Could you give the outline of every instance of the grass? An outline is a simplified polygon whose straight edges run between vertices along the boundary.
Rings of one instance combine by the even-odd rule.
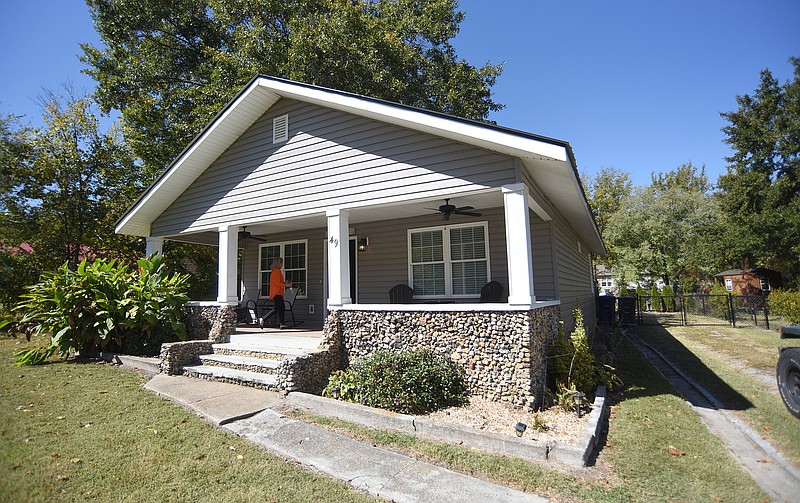
[[[640,502],[665,501],[767,501],[768,497],[730,457],[718,439],[712,435],[685,401],[676,394],[659,373],[623,340],[616,349],[622,358],[618,369],[627,386],[625,392],[614,396],[613,416],[605,445],[598,464],[606,468],[560,471],[550,466],[501,455],[488,453],[401,433],[377,430],[333,419],[308,416],[302,417],[343,431],[362,439],[467,473],[559,501]]]
[[[34,367],[12,366],[14,352],[34,345],[2,336],[0,340],[0,478],[0,501],[176,501],[232,502],[259,501],[376,501],[367,495],[352,490],[346,485],[301,469],[232,434],[215,428],[195,415],[142,389],[140,376],[105,365],[62,361]]]
[[[141,377],[104,365],[60,362],[37,367],[13,367],[10,354],[28,345],[0,338],[0,430],[0,500],[17,501],[63,500],[132,501],[367,501],[369,497],[332,480],[303,471],[233,435],[214,428],[187,411],[140,389]],[[618,369],[627,389],[611,397],[613,414],[606,442],[596,468],[561,471],[550,466],[398,433],[376,430],[323,418],[309,418],[392,449],[558,501],[639,502],[662,501],[767,501],[766,495],[727,454],[721,443],[705,427],[691,409],[633,348],[623,341],[615,348],[620,358]]]
[[[776,332],[756,329],[740,329],[713,327],[670,327],[647,326],[637,328],[640,337],[664,353],[685,372],[720,399],[726,407],[733,410],[781,451],[785,458],[800,468],[800,422],[785,409],[780,398],[767,383],[743,373],[725,358],[732,357],[748,365],[774,374],[780,340]]]

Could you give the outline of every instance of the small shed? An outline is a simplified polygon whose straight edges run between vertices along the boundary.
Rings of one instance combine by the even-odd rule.
[[[727,291],[734,293],[741,294],[746,291],[752,291],[755,289],[765,294],[776,288],[782,287],[782,278],[780,272],[765,268],[752,268],[750,269],[734,269],[721,272],[714,276],[714,283],[724,285]]]

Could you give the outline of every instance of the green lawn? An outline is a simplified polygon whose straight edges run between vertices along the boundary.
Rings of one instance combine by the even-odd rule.
[[[0,338],[0,487],[0,501],[157,501],[184,502],[321,501],[376,501],[367,495],[349,489],[347,485],[306,471],[265,452],[232,434],[216,429],[195,415],[141,388],[142,378],[136,374],[95,363],[58,362],[34,367],[12,366],[14,352],[34,345],[4,337]]]
[[[106,365],[62,361],[38,367],[12,367],[12,353],[28,345],[4,338],[0,340],[0,436],[0,500],[15,501],[69,500],[128,501],[359,501],[370,498],[326,478],[303,471],[226,432],[217,430],[191,413],[140,388],[141,377]],[[766,495],[727,455],[721,443],[709,433],[691,409],[633,348],[622,340],[615,348],[621,358],[618,367],[627,389],[611,397],[613,415],[605,447],[595,468],[561,471],[548,466],[396,433],[378,431],[321,418],[308,418],[340,428],[379,444],[465,472],[560,501],[654,502],[658,501],[768,501]]]
[[[738,329],[721,327],[676,327],[642,326],[635,329],[642,339],[656,347],[705,388],[711,392],[781,451],[786,458],[800,468],[800,422],[786,410],[780,398],[767,383],[744,373],[729,361],[730,356],[751,367],[760,369],[773,376],[778,356],[778,347],[789,341],[781,341],[776,332],[751,328]]]

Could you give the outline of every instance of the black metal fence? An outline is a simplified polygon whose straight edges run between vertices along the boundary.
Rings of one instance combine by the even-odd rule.
[[[616,304],[616,312],[612,315],[615,321],[629,322],[633,320],[622,320],[624,303],[635,306],[635,322],[639,324],[659,324],[665,326],[704,325],[710,326],[755,327],[774,329],[785,324],[783,318],[770,315],[766,296],[757,295],[711,294],[690,294],[692,295],[644,296],[620,297],[615,304],[599,296],[600,322],[608,320],[610,306]]]

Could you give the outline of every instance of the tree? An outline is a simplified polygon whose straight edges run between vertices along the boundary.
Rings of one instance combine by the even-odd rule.
[[[624,199],[618,211],[609,219],[607,236],[609,241],[616,251],[618,269],[623,281],[639,281],[643,275],[662,278],[668,285],[672,281],[709,275],[714,267],[711,256],[703,244],[706,234],[716,225],[717,213],[711,197],[707,192],[709,185],[703,167],[699,171],[689,162],[668,173],[653,175],[651,186],[636,188],[630,196]]]
[[[722,129],[726,136],[725,141],[733,150],[726,173],[719,178],[718,202],[723,214],[721,240],[727,245],[723,250],[729,263],[773,268],[796,278],[800,277],[800,58],[790,58],[794,71],[794,78],[781,86],[769,70],[762,70],[759,86],[753,95],[737,96],[738,110],[720,114],[730,123]]]
[[[594,218],[606,245],[607,257],[601,261],[613,267],[615,259],[615,251],[612,240],[608,239],[607,233],[609,222],[613,215],[620,210],[623,201],[632,194],[632,186],[629,173],[612,167],[605,167],[594,177],[584,175],[588,192],[587,198]]]
[[[88,99],[70,95],[65,99],[47,92],[42,99],[44,108],[42,128],[21,127],[18,122],[7,120],[3,122],[2,159],[3,175],[0,196],[0,208],[3,224],[0,228],[0,242],[9,256],[18,257],[24,247],[26,265],[38,274],[45,270],[54,269],[66,261],[76,265],[85,255],[104,253],[132,258],[139,254],[136,241],[113,234],[113,225],[124,209],[143,188],[136,166],[114,129],[106,134],[99,133],[97,118]]]
[[[90,66],[86,71],[99,83],[96,95],[103,110],[119,109],[124,119],[125,137],[132,150],[151,169],[160,171],[240,88],[256,74],[265,74],[338,89],[474,119],[486,119],[489,112],[502,108],[491,99],[491,89],[502,67],[488,64],[477,68],[458,58],[450,41],[457,33],[464,14],[456,11],[457,0],[165,0],[142,2],[135,0],[87,0],[104,48],[84,44],[82,60]]]

